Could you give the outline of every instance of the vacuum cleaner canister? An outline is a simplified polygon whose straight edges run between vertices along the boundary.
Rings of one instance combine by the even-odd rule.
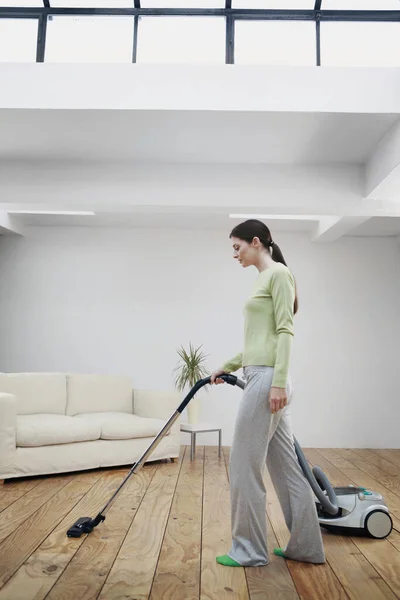
[[[353,534],[365,534],[373,538],[382,539],[388,536],[391,532],[393,527],[393,523],[383,497],[380,493],[368,490],[362,487],[350,486],[344,487],[337,487],[333,488],[336,494],[338,505],[338,513],[334,516],[328,514],[318,500],[316,502],[317,511],[320,525],[326,529],[340,533]]]

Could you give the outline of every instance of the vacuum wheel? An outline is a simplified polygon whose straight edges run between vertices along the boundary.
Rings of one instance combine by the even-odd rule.
[[[381,539],[386,538],[390,534],[392,530],[393,524],[392,520],[389,514],[385,511],[377,509],[368,514],[365,521],[365,529],[369,536],[377,539]]]

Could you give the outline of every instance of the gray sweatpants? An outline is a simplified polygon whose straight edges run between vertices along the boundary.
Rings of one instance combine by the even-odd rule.
[[[314,495],[311,488],[300,467],[294,447],[290,417],[291,387],[289,382],[287,391],[288,403],[284,409],[272,414],[269,407],[268,397],[274,372],[274,368],[262,366],[244,367],[245,387],[236,421],[229,466],[231,499],[232,546],[228,555],[243,566],[261,566],[269,563],[267,546],[266,523],[266,490],[263,478],[263,470],[267,467],[280,503],[290,535],[290,541],[284,551],[286,556],[291,559],[314,563],[325,563],[325,557],[321,533],[316,510]]]

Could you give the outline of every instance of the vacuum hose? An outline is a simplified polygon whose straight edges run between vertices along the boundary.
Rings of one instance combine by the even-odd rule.
[[[293,435],[294,446],[297,457],[304,474],[308,481],[315,495],[318,499],[320,503],[327,513],[334,516],[338,513],[339,509],[336,494],[329,480],[320,467],[316,466],[311,468],[296,438]],[[186,406],[200,388],[207,384],[211,384],[211,376],[198,381],[178,408],[178,412],[182,412]],[[222,379],[227,383],[231,385],[240,387],[241,389],[245,389],[245,383],[234,375],[230,374],[223,374],[217,377]]]

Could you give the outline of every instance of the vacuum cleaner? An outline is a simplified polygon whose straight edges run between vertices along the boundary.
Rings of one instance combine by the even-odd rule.
[[[359,534],[382,540],[392,532],[393,524],[388,509],[381,494],[364,488],[351,485],[344,487],[333,487],[324,473],[319,466],[310,467],[296,438],[294,438],[294,445],[299,463],[314,493],[318,517],[320,526],[333,532],[355,535]],[[91,533],[98,524],[105,520],[106,513],[117,496],[132,475],[137,473],[143,465],[148,457],[179,417],[189,402],[202,387],[211,383],[211,378],[207,377],[197,382],[151,443],[147,449],[133,465],[131,469],[118,488],[104,507],[95,518],[85,517],[79,518],[67,531],[67,537],[79,537],[84,533]],[[228,384],[244,389],[245,383],[237,377],[231,374],[223,374],[218,376]]]

